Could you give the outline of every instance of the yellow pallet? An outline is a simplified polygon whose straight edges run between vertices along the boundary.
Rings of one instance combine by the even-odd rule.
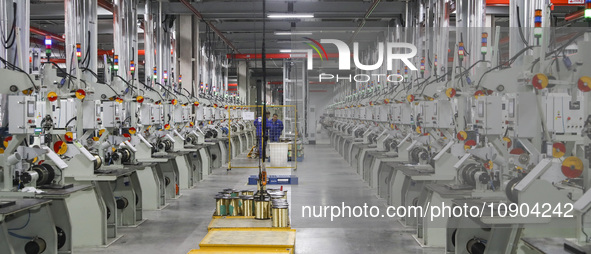
[[[235,229],[242,228],[240,229],[257,228],[272,228],[272,220],[257,220],[253,218],[246,218],[242,216],[240,217],[227,217],[213,218],[208,227],[208,231],[212,229]]]
[[[263,229],[259,228],[251,228],[249,229],[211,229],[203,239],[199,245],[201,249],[215,247],[227,247],[238,248],[246,250],[285,249],[289,248],[293,249],[295,246],[296,229],[280,228],[267,228]]]
[[[252,216],[220,216],[212,215],[212,219],[225,218],[232,218],[249,219],[253,219],[256,217]]]
[[[236,248],[220,247],[216,247],[212,248],[208,248],[196,249],[192,250],[187,254],[292,254],[294,253],[292,248],[280,249],[259,249],[261,250],[253,249]]]

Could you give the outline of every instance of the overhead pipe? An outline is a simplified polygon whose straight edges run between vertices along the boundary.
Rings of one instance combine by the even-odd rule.
[[[209,21],[206,21],[201,13],[196,9],[186,0],[179,0],[201,20],[207,24],[225,43],[237,53],[241,53],[240,52],[222,33]]]
[[[362,22],[361,22],[349,41],[349,43],[352,43],[353,41],[364,26],[366,22],[366,19],[369,18],[373,11],[377,6],[380,2],[380,0],[374,0],[372,4],[368,9],[364,15]]]
[[[39,28],[33,27],[31,25],[30,30],[30,32],[40,35],[45,36],[49,36],[54,40],[64,43],[65,41],[65,39],[63,37],[53,33],[43,30]]]
[[[108,1],[109,0],[97,0],[97,5],[107,10],[112,13],[113,13],[114,10],[113,3]]]
[[[565,21],[572,21],[577,20],[584,17],[585,8],[581,10],[575,12],[569,13],[565,15]]]

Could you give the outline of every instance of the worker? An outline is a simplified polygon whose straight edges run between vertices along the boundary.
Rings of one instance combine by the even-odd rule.
[[[258,148],[259,154],[264,159],[266,146],[268,139],[268,135],[269,129],[271,125],[271,122],[269,118],[270,114],[270,112],[266,112],[265,116],[266,124],[265,130],[263,131],[262,117],[259,116],[256,120],[255,118],[254,124],[256,128],[256,132],[258,144]]]
[[[271,122],[269,125],[269,131],[270,141],[273,142],[278,142],[284,128],[282,121],[278,119],[278,115],[277,114],[273,114],[273,117]]]

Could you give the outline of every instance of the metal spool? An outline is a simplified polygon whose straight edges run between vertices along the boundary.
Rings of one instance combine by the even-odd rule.
[[[477,173],[485,170],[482,166],[477,163],[469,163],[461,167],[460,171],[462,182],[467,185],[474,187],[476,186],[476,182],[475,175]]]
[[[67,239],[67,236],[64,230],[59,227],[56,227],[57,241],[57,246],[58,250],[62,248],[65,244]]]
[[[418,163],[422,159],[424,160],[428,158],[428,154],[426,149],[422,147],[416,147],[412,149],[410,153],[410,158],[412,163]]]
[[[483,240],[482,239],[474,238],[470,240],[469,240],[466,245],[466,250],[467,248],[468,253],[473,254],[484,254],[485,252],[486,246]]]
[[[289,223],[288,205],[286,204],[275,204],[273,205],[272,214],[272,227],[287,227]]]
[[[261,220],[265,220],[270,219],[271,201],[267,198],[263,198],[265,199],[258,200],[254,200],[255,210],[255,219]]]
[[[254,191],[250,190],[242,190],[241,193],[241,195],[248,196],[250,196],[254,195]]]
[[[102,165],[102,157],[98,156],[100,155],[93,154],[94,158],[95,158],[94,165],[94,170],[99,170]]]
[[[225,211],[225,213],[221,215],[228,215],[229,213],[229,208],[231,200],[231,196],[227,194],[224,194],[222,198],[223,211]]]
[[[518,194],[515,190],[516,185],[523,179],[521,178],[513,178],[506,184],[505,193],[507,197],[510,201],[514,203],[518,203]]]
[[[236,196],[232,196],[231,198],[230,196],[230,200],[228,212],[228,216],[236,216],[240,215],[240,198]]]
[[[281,192],[281,194],[277,194],[273,193],[275,194],[271,194],[271,199],[273,200],[280,199],[284,199],[285,194],[284,196]]]
[[[372,141],[375,142],[377,141],[378,135],[373,135],[371,138]]]
[[[166,140],[163,142],[165,147],[165,151],[168,151],[172,149],[173,145],[173,144],[171,140]]]
[[[215,216],[223,216],[226,214],[225,209],[223,202],[223,195],[221,194],[219,194],[215,196],[216,204]]]
[[[121,148],[120,150],[119,148],[119,153],[121,153],[121,163],[126,163],[130,161],[131,157],[131,151],[127,148]]]
[[[34,165],[32,168],[33,172],[34,171],[38,174],[38,178],[35,185],[40,186],[50,184],[54,179],[55,175],[55,171],[53,167],[51,165],[47,164],[42,164],[40,165]]]
[[[240,197],[242,202],[242,214],[245,216],[254,216],[254,197],[251,195],[245,195]]]
[[[128,199],[124,197],[118,197],[116,201],[116,205],[117,209],[124,209],[128,207],[129,203]]]
[[[46,249],[47,245],[44,239],[36,237],[30,241],[25,244],[24,249],[25,253],[28,254],[38,254],[43,253]]]
[[[194,136],[191,134],[190,134],[185,138],[185,142],[189,144],[192,144],[194,139]]]
[[[165,149],[165,145],[163,141],[158,141],[156,145],[156,147],[160,150]]]
[[[359,138],[363,136],[364,131],[363,129],[359,129],[355,131],[355,137]],[[349,134],[351,134],[351,129],[349,129]]]

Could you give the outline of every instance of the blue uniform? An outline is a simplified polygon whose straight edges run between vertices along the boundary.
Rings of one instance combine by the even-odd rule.
[[[262,150],[263,133],[262,126],[262,121],[258,117],[254,122],[254,124],[256,128],[256,132],[259,150]],[[266,136],[268,136],[270,125],[271,127],[272,121],[268,119],[267,118],[266,127],[263,134]]]
[[[281,120],[277,119],[276,121],[272,121],[272,119],[267,125],[269,128],[269,133],[270,141],[273,142],[279,142],[279,139],[284,128],[283,124]]]

